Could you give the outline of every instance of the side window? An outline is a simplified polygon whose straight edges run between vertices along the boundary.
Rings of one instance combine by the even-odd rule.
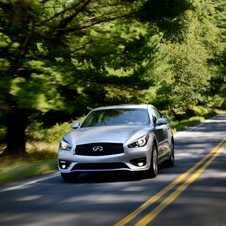
[[[156,123],[158,116],[158,115],[155,110],[151,107],[151,112],[154,124],[156,124]]]
[[[156,109],[154,109],[158,117],[158,118],[162,118],[162,116],[160,112],[155,108]]]

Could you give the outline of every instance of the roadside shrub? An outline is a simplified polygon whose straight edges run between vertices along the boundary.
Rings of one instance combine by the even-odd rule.
[[[223,110],[226,110],[226,99],[225,99],[221,106],[222,111]]]
[[[30,141],[43,141],[49,143],[57,143],[61,140],[64,135],[72,130],[71,126],[73,122],[77,121],[81,123],[84,118],[84,116],[77,118],[68,122],[61,123],[57,123],[53,126],[50,128],[44,128],[44,123],[40,123],[35,121],[31,124],[28,127],[26,131],[27,140]]]
[[[72,120],[69,122],[65,122],[60,124],[58,123],[52,127],[44,131],[44,136],[42,140],[46,142],[51,143],[60,142],[64,135],[72,130],[71,126],[73,122],[78,121],[80,124],[84,118],[84,116],[83,116],[79,118],[77,118],[72,121]]]
[[[192,105],[188,107],[188,109],[190,113],[190,114],[187,115],[190,117],[200,115],[202,115],[208,113],[210,110],[211,109],[206,107],[200,106],[196,106]]]
[[[26,130],[26,137],[27,141],[40,141],[44,139],[44,134],[45,130],[43,128],[43,124],[45,123],[36,122],[38,121],[32,121],[34,122],[30,123]]]
[[[58,123],[52,127],[44,131],[44,136],[42,140],[49,143],[59,142],[65,134],[72,130],[71,125],[73,123],[69,122],[65,122],[61,124]]]
[[[226,105],[225,100],[225,98],[219,96],[219,95],[215,95],[211,97],[208,97],[207,104],[207,106],[211,108],[215,107],[215,105],[219,105],[221,108],[224,104],[225,103]]]
[[[174,117],[174,115],[171,115],[173,114],[169,111],[165,110],[161,111],[160,111],[163,117],[168,119],[168,121],[173,121]]]

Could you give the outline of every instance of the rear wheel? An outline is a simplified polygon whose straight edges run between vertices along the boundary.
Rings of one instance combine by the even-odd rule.
[[[61,173],[62,178],[67,181],[74,181],[78,178],[80,173],[76,173],[75,172],[71,173]]]

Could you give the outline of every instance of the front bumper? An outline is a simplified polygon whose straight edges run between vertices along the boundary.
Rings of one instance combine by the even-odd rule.
[[[82,172],[91,172],[114,171],[123,171],[121,170],[130,171],[141,171],[148,170],[150,167],[151,154],[152,146],[151,144],[147,144],[147,145],[143,147],[131,148],[124,146],[124,152],[119,154],[108,155],[98,156],[92,156],[74,155],[72,151],[66,151],[59,149],[58,156],[58,167],[61,173]]]

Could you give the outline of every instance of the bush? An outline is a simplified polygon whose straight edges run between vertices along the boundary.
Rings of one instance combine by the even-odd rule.
[[[193,106],[189,106],[187,111],[189,112],[188,114],[188,118],[189,117],[200,115],[203,115],[209,112],[210,110],[211,112],[211,109],[206,107],[200,106],[195,106],[191,105]]]
[[[77,118],[74,120],[69,121],[71,122],[57,123],[53,126],[50,128],[44,128],[44,124],[42,123],[34,122],[28,126],[26,133],[27,139],[29,141],[43,141],[49,143],[55,143],[60,141],[65,134],[72,130],[71,126],[72,124],[72,122],[77,121],[81,123],[84,118],[84,116]]]
[[[64,135],[72,130],[71,126],[72,124],[72,121],[71,121],[69,122],[65,122],[61,124],[57,123],[57,124],[50,128],[45,130],[44,132],[44,136],[42,140],[46,142],[51,143],[60,142]],[[78,118],[75,120],[73,120],[73,122],[76,121],[78,121],[80,123],[83,121],[84,117],[83,115],[82,117]]]
[[[215,95],[211,97],[208,97],[208,98],[207,102],[208,100],[207,106],[211,108],[215,107],[215,105],[219,105],[221,108],[224,104],[225,103],[226,105],[225,100],[226,102],[225,98],[219,96],[219,95]]]
[[[71,126],[71,122],[65,122],[61,124],[58,123],[52,127],[44,131],[44,135],[45,135],[42,140],[46,142],[51,143],[60,142],[60,141],[65,134],[72,130]]]
[[[222,111],[223,110],[226,110],[226,99],[225,99],[221,106]]]

